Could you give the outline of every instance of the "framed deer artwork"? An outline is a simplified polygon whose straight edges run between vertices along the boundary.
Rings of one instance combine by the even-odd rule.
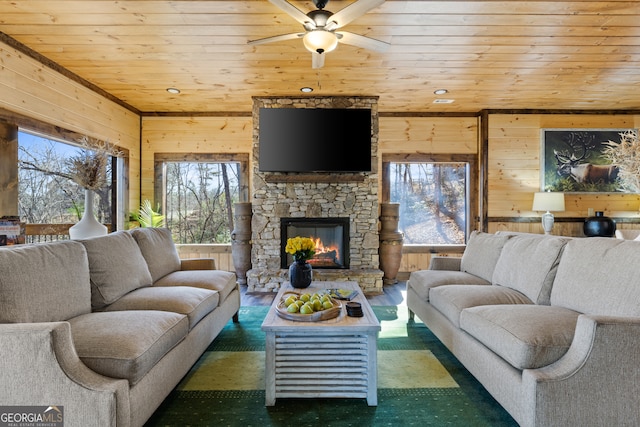
[[[625,174],[623,170],[624,165],[620,163],[621,150],[630,147],[622,147],[629,140],[628,136],[634,136],[637,145],[637,130],[631,129],[543,129],[541,138],[542,142],[541,155],[541,187],[542,191],[579,192],[595,192],[618,193],[636,192],[624,182]]]

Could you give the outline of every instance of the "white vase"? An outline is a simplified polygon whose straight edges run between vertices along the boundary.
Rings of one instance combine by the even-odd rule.
[[[94,204],[94,199],[95,193],[91,190],[85,189],[85,207],[83,217],[78,223],[69,228],[69,234],[71,239],[83,239],[100,236],[107,235],[108,231],[107,227],[102,224],[96,219],[93,208]]]

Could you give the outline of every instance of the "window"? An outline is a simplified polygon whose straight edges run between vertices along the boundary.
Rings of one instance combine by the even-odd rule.
[[[428,158],[423,155],[405,156],[390,156],[383,156],[383,199],[392,203],[399,203],[399,231],[404,232],[404,245],[461,245],[465,244],[470,224],[469,217],[470,207],[471,172],[474,161],[467,156],[432,156]]]
[[[69,170],[69,160],[80,153],[81,147],[24,131],[18,131],[18,159],[19,163],[18,178],[19,185],[18,196],[18,210],[21,221],[33,224],[64,224],[75,223],[83,216],[85,192],[83,188],[72,180]],[[96,191],[95,207],[98,220],[104,224],[111,224],[113,215],[112,208],[112,166],[115,162],[108,162],[106,174],[107,185]]]
[[[233,205],[247,195],[244,186],[248,179],[247,175],[248,156],[194,154],[184,155],[156,154],[156,170],[160,172],[162,187],[156,189],[156,200],[162,200],[162,210],[168,228],[172,230],[175,243],[186,244],[215,243],[223,244],[231,242],[231,232],[233,228]]]

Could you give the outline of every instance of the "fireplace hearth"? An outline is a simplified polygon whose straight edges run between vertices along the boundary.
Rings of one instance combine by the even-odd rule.
[[[308,261],[314,269],[349,269],[349,218],[281,218],[281,268],[287,268],[293,261],[292,256],[285,251],[287,239],[294,237],[308,237],[314,240],[316,245],[316,254]]]

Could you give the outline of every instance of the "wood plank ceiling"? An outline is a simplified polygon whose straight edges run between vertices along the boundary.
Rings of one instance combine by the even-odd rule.
[[[246,41],[303,30],[302,25],[268,1],[170,0],[92,1],[12,0],[0,2],[0,32],[76,75],[143,113],[250,112],[253,96],[299,96],[301,86],[314,88],[312,96],[347,95],[379,96],[379,108],[382,113],[419,112],[449,113],[476,112],[485,109],[560,109],[615,110],[640,109],[640,5],[638,1],[388,1],[346,25],[343,29],[391,43],[385,54],[343,44],[327,55],[324,68],[311,69],[311,56],[299,39],[261,45],[248,45]],[[331,0],[325,9],[336,12],[353,2]],[[313,1],[291,1],[299,9],[305,12],[315,9]],[[181,89],[179,96],[167,93],[168,86]],[[446,95],[434,95],[435,89],[448,89]]]

